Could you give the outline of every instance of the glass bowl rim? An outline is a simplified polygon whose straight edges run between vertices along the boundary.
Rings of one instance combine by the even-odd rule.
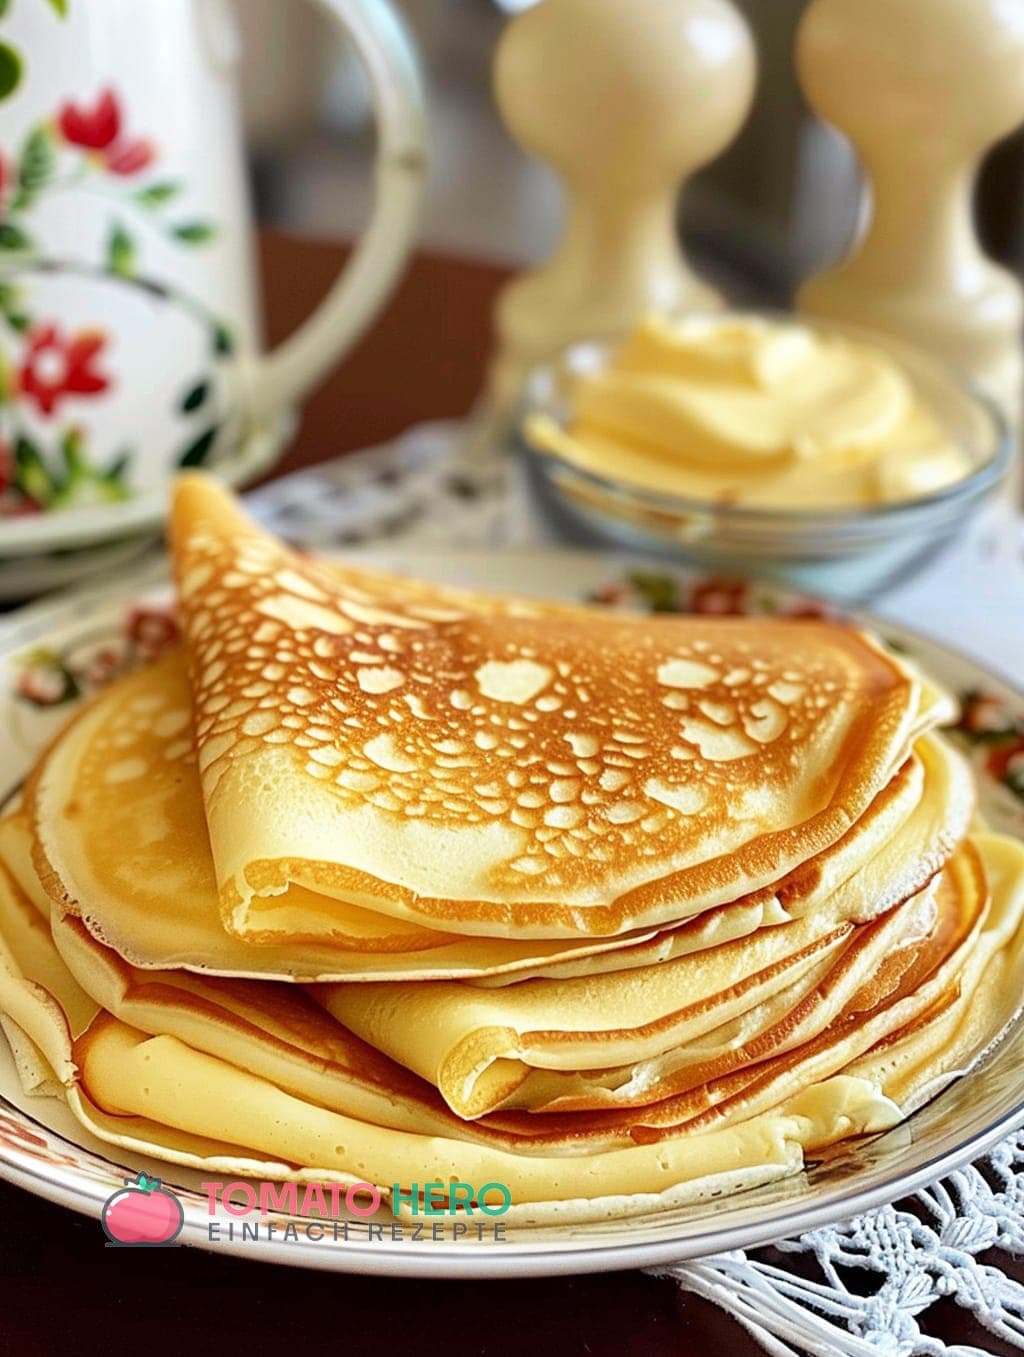
[[[576,341],[546,363],[539,364],[528,374],[514,422],[516,438],[549,477],[553,468],[643,509],[686,517],[713,517],[738,526],[821,530],[827,525],[846,530],[898,524],[902,521],[930,517],[930,511],[973,501],[998,485],[1009,470],[1015,450],[1015,437],[1009,419],[992,396],[959,369],[906,342],[860,326],[848,325],[768,309],[685,314],[682,318],[794,319],[819,331],[839,333],[897,347],[926,362],[959,390],[985,419],[992,437],[992,454],[964,478],[923,496],[868,506],[849,505],[821,507],[745,506],[660,492],[576,466],[558,454],[536,448],[525,427],[531,415],[545,413],[565,427],[535,394],[537,386],[583,352],[609,353],[622,341],[605,339]]]

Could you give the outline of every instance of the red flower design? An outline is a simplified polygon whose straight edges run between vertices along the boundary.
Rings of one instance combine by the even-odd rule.
[[[981,692],[974,692],[965,696],[962,715],[960,723],[962,729],[973,735],[1001,734],[1011,732],[1014,727],[1013,716],[1004,702],[997,696]]]
[[[106,168],[112,173],[123,176],[136,174],[151,164],[155,157],[155,149],[149,141],[139,138],[122,139],[122,115],[119,102],[113,90],[108,88],[102,92],[91,107],[69,103],[63,106],[58,116],[58,126],[61,134],[69,144],[101,155]]]
[[[129,176],[139,172],[151,164],[155,157],[155,150],[151,143],[143,139],[137,139],[119,144],[106,154],[106,164],[109,171],[120,176]]]
[[[742,580],[735,580],[708,578],[694,586],[690,599],[690,609],[694,614],[706,615],[739,616],[744,615],[748,589],[747,583]]]
[[[42,666],[24,669],[18,676],[15,685],[15,693],[20,697],[38,707],[46,707],[58,705],[69,697],[69,677],[66,671],[58,665]]]
[[[1024,737],[1004,746],[991,750],[986,757],[987,770],[995,779],[1006,782],[1015,787],[1019,784],[1024,789]]]
[[[29,1155],[44,1162],[54,1165],[72,1166],[76,1163],[75,1159],[52,1148],[47,1140],[24,1127],[9,1116],[0,1115],[0,1145]]]
[[[625,601],[627,594],[625,586],[620,583],[608,583],[598,587],[591,593],[591,602],[607,606],[614,606]]]
[[[834,615],[827,605],[809,600],[805,600],[795,604],[791,607],[786,608],[782,615],[789,620],[831,620]]]
[[[120,133],[121,115],[118,101],[113,91],[108,88],[101,93],[92,107],[77,105],[69,102],[63,106],[58,117],[58,126],[66,142],[84,149],[100,151],[106,150],[114,144]]]
[[[95,361],[107,341],[100,331],[81,331],[67,339],[61,335],[55,324],[35,327],[29,334],[27,351],[19,375],[19,390],[35,402],[41,414],[48,416],[52,414],[59,400],[65,396],[89,396],[101,394],[110,387],[110,379],[95,369]]]
[[[104,686],[121,673],[124,667],[124,657],[117,651],[108,647],[97,652],[90,661],[85,673],[85,681],[90,688],[99,688]]]
[[[179,634],[178,624],[172,609],[153,606],[138,606],[129,613],[125,625],[125,634],[143,658],[154,658],[166,648],[177,641]]]

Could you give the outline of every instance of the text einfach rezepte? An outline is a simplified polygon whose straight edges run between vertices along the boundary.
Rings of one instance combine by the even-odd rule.
[[[186,645],[114,684],[73,718],[32,772],[20,806],[0,823],[0,1011],[26,1090],[63,1097],[86,1129],[120,1147],[215,1172],[367,1182],[380,1187],[437,1180],[508,1185],[512,1220],[585,1219],[673,1205],[787,1175],[835,1141],[892,1126],[978,1057],[1015,1015],[1024,976],[1024,847],[976,826],[971,772],[935,729],[954,715],[952,700],[869,636],[829,622],[631,617],[441,588],[299,555],[254,527],[210,480],[189,476],[178,486],[170,538]]]

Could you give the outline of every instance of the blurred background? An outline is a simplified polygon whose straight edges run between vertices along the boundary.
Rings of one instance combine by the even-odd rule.
[[[782,304],[805,275],[843,253],[857,225],[859,180],[856,162],[844,139],[808,114],[791,67],[795,27],[806,0],[737,0],[756,36],[762,69],[754,112],[732,150],[693,181],[679,212],[689,250],[702,270],[741,303]],[[369,213],[372,136],[365,83],[354,55],[339,44],[333,26],[308,5],[275,0],[237,0],[247,53],[244,80],[256,208],[261,223],[333,239],[356,236]],[[508,17],[534,0],[396,0],[416,35],[431,86],[433,164],[420,248],[519,265],[538,260],[550,251],[559,230],[561,198],[557,182],[545,167],[527,159],[506,136],[490,98],[490,72],[494,46]],[[992,253],[1019,272],[1024,268],[1024,137],[1015,137],[995,150],[982,175],[978,204],[982,236]]]

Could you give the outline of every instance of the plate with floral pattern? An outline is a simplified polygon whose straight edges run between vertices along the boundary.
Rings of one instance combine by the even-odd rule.
[[[906,1195],[980,1155],[1024,1121],[1024,1024],[1018,1024],[976,1068],[894,1130],[850,1144],[798,1175],[715,1202],[582,1225],[510,1226],[501,1241],[489,1235],[434,1239],[393,1234],[391,1216],[378,1236],[362,1222],[345,1237],[329,1231],[310,1238],[287,1212],[271,1212],[279,1229],[256,1242],[227,1229],[228,1217],[211,1217],[201,1174],[115,1151],[85,1134],[57,1099],[24,1096],[4,1044],[0,1042],[0,1176],[41,1196],[98,1218],[107,1199],[139,1172],[162,1180],[181,1201],[184,1222],[177,1242],[273,1261],[327,1269],[421,1276],[528,1276],[641,1267],[747,1247],[810,1230]],[[80,703],[133,667],[149,662],[179,639],[172,592],[163,563],[150,567],[131,588],[109,583],[0,619],[0,793],[13,796],[43,747]],[[534,550],[450,553],[374,553],[360,558],[376,565],[464,586],[587,602],[616,610],[706,615],[829,616],[832,607],[775,586],[737,579],[711,578],[692,568],[645,564],[600,553]],[[950,735],[974,765],[983,813],[994,829],[1024,838],[1024,699],[973,660],[894,625],[859,618],[959,696],[963,713]]]

